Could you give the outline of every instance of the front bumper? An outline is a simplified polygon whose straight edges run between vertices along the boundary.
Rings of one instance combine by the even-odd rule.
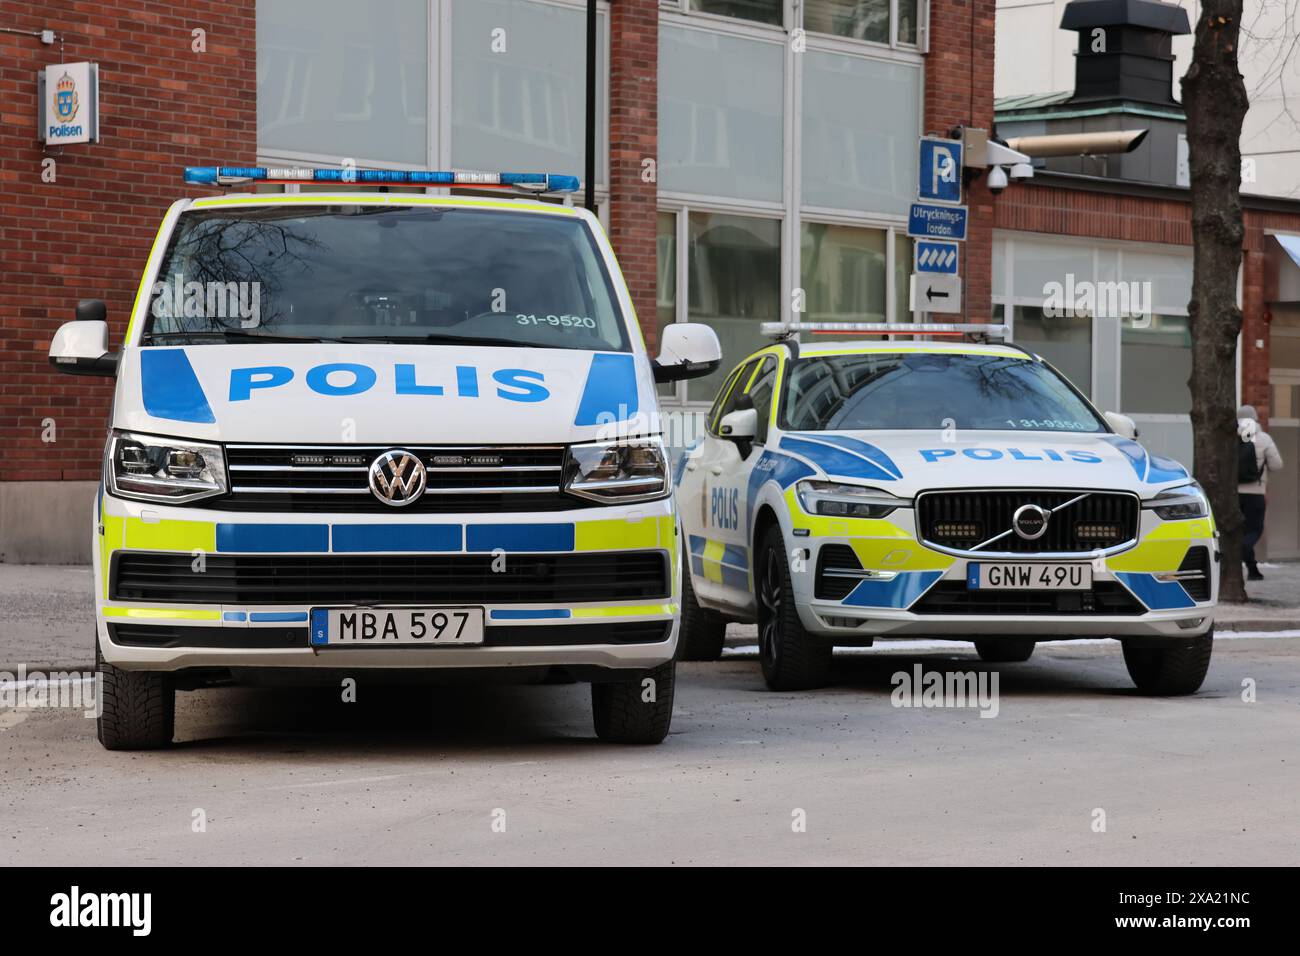
[[[126,669],[177,671],[188,668],[494,668],[536,666],[645,670],[671,660],[676,651],[681,552],[671,500],[540,514],[352,515],[227,512],[140,504],[102,494],[96,501],[94,547],[97,632],[104,660]],[[314,606],[470,605],[484,608],[485,644],[472,646],[311,647],[307,640],[309,615]],[[581,580],[550,593],[542,586],[523,587],[518,574],[494,573],[493,561],[503,569],[534,567],[541,580],[565,564],[614,565],[624,555],[661,558],[664,581],[660,591],[583,601]],[[170,569],[149,585],[147,566],[130,589],[118,574],[125,559],[157,558]],[[429,565],[456,566],[424,596],[419,585]],[[356,569],[361,561],[375,577],[330,573],[341,565]],[[263,576],[249,580],[249,566]]]
[[[1058,640],[1103,637],[1154,641],[1185,640],[1206,634],[1213,626],[1218,584],[1218,544],[1208,519],[1163,522],[1146,512],[1136,546],[1105,556],[1038,557],[1031,554],[993,563],[1086,563],[1092,567],[1093,590],[1066,597],[1041,597],[1055,592],[1007,591],[986,603],[969,599],[968,569],[977,559],[929,549],[901,529],[881,522],[839,523],[843,536],[822,535],[808,542],[807,574],[794,576],[796,604],[806,630],[845,644],[867,642],[871,637],[972,639],[976,637],[999,636]],[[824,594],[822,550],[838,546],[840,555],[855,554],[867,579],[852,585],[849,593]],[[1207,576],[1200,588],[1185,586],[1173,576],[1193,554],[1205,560]],[[854,536],[859,529],[879,536]]]

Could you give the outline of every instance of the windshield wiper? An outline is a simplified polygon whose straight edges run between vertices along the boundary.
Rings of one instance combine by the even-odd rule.
[[[344,341],[340,339],[310,336],[294,336],[248,332],[241,330],[152,333],[145,338],[145,343],[154,343],[160,340],[177,340],[181,343],[197,340],[212,339],[243,342],[252,341],[265,341],[283,343],[319,343]]]
[[[502,337],[435,334],[408,336],[399,335],[377,336],[346,336],[333,341],[349,343],[414,344],[457,344],[531,348],[565,348],[565,346],[548,346]]]

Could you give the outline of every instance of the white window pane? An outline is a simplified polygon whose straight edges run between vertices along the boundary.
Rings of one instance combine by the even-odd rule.
[[[783,0],[690,0],[689,9],[696,11],[751,20],[767,24],[780,25],[782,21],[782,12]]]
[[[1049,286],[1058,286],[1057,297],[1068,296],[1068,291],[1081,282],[1091,282],[1093,278],[1093,249],[1089,246],[1041,241],[1038,237],[1017,237],[1014,244],[1013,281],[1013,295],[1017,298],[1045,301],[1049,296]]]
[[[760,323],[780,319],[780,221],[715,213],[690,213],[689,218],[688,314],[691,322],[704,322],[713,327],[721,343],[723,360],[720,371],[688,382],[688,399],[695,401],[712,399],[727,370],[746,355],[767,343],[760,334]]]
[[[749,199],[778,200],[782,199],[783,151],[782,121],[784,45],[727,36],[712,32],[666,26],[660,29],[659,72],[659,185],[662,190]]]
[[[458,0],[452,3],[451,50],[451,154],[454,167],[468,169],[555,172],[582,175],[585,162],[585,14],[581,9],[517,0]],[[597,49],[597,156],[603,155],[606,129],[605,50],[601,41]],[[603,14],[598,36],[603,37]],[[597,178],[604,174],[598,162]]]
[[[1055,367],[1086,395],[1091,395],[1092,341],[1092,320],[1087,317],[1047,317],[1041,308],[1017,306],[1014,310],[1014,342],[1040,355]]]
[[[811,51],[804,54],[803,93],[802,189],[804,205],[888,213],[905,214],[916,191],[920,69],[916,67],[849,56]]]
[[[889,43],[890,25],[890,0],[806,0],[804,15],[804,28],[810,32],[830,34],[881,43]]]
[[[1161,413],[1186,414],[1190,412],[1191,398],[1188,382],[1191,371],[1191,345],[1188,319],[1184,316],[1153,315],[1149,320],[1123,319],[1121,338],[1121,406],[1126,413]]]
[[[358,157],[424,166],[427,158],[428,87],[427,0],[373,0],[360,15],[356,4],[339,0],[258,0],[256,7],[258,144],[260,150],[320,154],[341,159]]]
[[[1123,254],[1122,265],[1125,280],[1129,282],[1150,282],[1153,303],[1145,303],[1151,311],[1180,312],[1186,311],[1191,295],[1192,277],[1192,258],[1190,254],[1183,255],[1131,252],[1125,250]]]
[[[801,283],[805,293],[804,316],[808,321],[886,321],[886,230],[805,222],[801,226]]]

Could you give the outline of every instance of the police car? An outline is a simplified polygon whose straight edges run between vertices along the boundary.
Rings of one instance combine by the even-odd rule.
[[[1143,449],[1130,418],[1098,411],[1042,358],[1007,342],[1005,326],[918,324],[908,328],[909,340],[820,341],[824,334],[899,335],[899,325],[806,322],[765,325],[778,341],[750,355],[728,375],[707,417],[707,435],[676,464],[675,477],[689,560],[683,595],[683,658],[716,659],[728,620],[757,622],[762,673],[772,689],[808,688],[825,682],[833,646],[869,645],[876,637],[969,640],[987,661],[1025,661],[1039,640],[1100,637],[1120,639],[1129,673],[1141,691],[1184,695],[1200,688],[1210,660],[1220,553],[1207,497],[1181,464]],[[806,330],[819,338],[801,345],[792,335]]]
[[[119,351],[110,352],[104,303],[87,299],[52,341],[49,360],[60,371],[117,377],[102,480],[92,517],[97,647],[104,683],[99,738],[108,749],[162,747],[173,738],[174,693],[211,679],[464,668],[557,668],[591,683],[596,732],[614,742],[659,742],[671,722],[679,599],[679,540],[654,384],[706,373],[721,361],[716,336],[705,326],[667,328],[657,361],[648,356],[612,249],[594,215],[571,206],[529,199],[347,191],[349,185],[498,187],[552,193],[577,188],[576,178],[543,174],[479,174],[210,167],[186,170],[186,181],[207,186],[281,182],[344,185],[340,193],[232,194],[176,201],[162,220]]]

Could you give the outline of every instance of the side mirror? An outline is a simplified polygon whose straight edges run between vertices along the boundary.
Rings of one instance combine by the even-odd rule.
[[[1136,439],[1139,434],[1137,425],[1132,418],[1119,413],[1107,411],[1103,415],[1104,419],[1114,432],[1125,438]]]
[[[673,323],[665,326],[661,333],[659,358],[652,363],[655,381],[659,383],[697,378],[709,374],[717,369],[721,362],[721,348],[715,332],[709,326],[698,323]]]
[[[49,349],[49,361],[55,369],[69,374],[115,376],[119,355],[108,351],[108,329],[105,304],[101,300],[89,299],[79,301],[76,311],[77,321],[65,323],[57,330]]]
[[[752,407],[737,409],[723,416],[719,424],[719,435],[725,439],[753,441],[757,434],[758,419],[757,411]]]

